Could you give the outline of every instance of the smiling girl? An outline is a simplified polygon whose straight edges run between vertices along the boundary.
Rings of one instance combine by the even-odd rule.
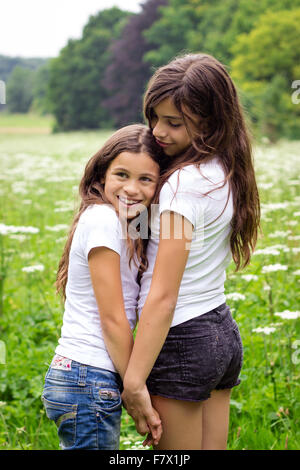
[[[137,281],[138,269],[142,272],[146,265],[144,243],[142,239],[130,240],[124,233],[120,219],[130,221],[149,206],[155,193],[159,176],[161,151],[147,127],[143,125],[132,125],[117,131],[88,162],[79,188],[81,200],[80,209],[74,220],[59,266],[57,277],[57,290],[63,294],[65,305],[61,335],[51,364],[47,372],[42,397],[48,417],[56,422],[61,448],[66,449],[119,449],[122,381],[133,345],[133,330],[136,323],[136,310],[139,285]],[[148,429],[156,439],[160,438],[161,428],[157,413],[153,410],[152,416],[148,421]]]

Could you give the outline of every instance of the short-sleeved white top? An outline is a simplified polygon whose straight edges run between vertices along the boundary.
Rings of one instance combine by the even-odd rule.
[[[89,206],[83,213],[80,218],[73,237],[69,258],[68,282],[66,288],[66,301],[60,340],[55,352],[78,362],[96,367],[103,368],[115,372],[115,368],[107,351],[102,334],[99,312],[91,281],[88,263],[88,254],[92,248],[103,246],[112,249],[120,255],[121,277],[125,310],[132,330],[136,323],[136,311],[139,286],[136,280],[138,268],[133,261],[129,264],[126,241],[122,235],[122,226],[113,207],[107,204]]]
[[[160,225],[159,216],[165,211],[173,211],[182,215],[192,223],[194,230],[194,236],[190,246],[190,251],[180,287],[176,306],[171,326],[177,325],[209,311],[225,302],[224,285],[226,277],[226,269],[232,257],[230,247],[231,222],[233,214],[233,207],[232,198],[228,182],[223,187],[225,176],[224,171],[217,157],[208,163],[200,165],[200,171],[195,165],[189,165],[180,170],[175,171],[161,189],[159,200],[159,209],[152,218],[151,229],[152,233],[148,244],[147,253],[149,265],[142,277],[140,295],[138,303],[138,311],[140,315],[150,288],[158,246]],[[163,235],[167,237],[167,228]],[[204,193],[214,190],[207,195]]]

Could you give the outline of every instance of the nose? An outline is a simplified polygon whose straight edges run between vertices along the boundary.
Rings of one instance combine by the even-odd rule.
[[[128,195],[133,196],[137,194],[139,190],[137,181],[133,179],[128,179],[125,184],[124,183],[123,189]]]
[[[165,127],[163,123],[160,121],[158,119],[154,126],[152,130],[154,137],[158,138],[160,140],[161,138],[165,138],[167,136],[167,132]]]

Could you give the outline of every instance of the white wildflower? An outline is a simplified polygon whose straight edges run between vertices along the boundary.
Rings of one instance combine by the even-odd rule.
[[[300,317],[300,311],[294,311],[294,312],[287,310],[286,310],[282,312],[276,312],[274,315],[278,316],[283,319],[296,319]]]
[[[264,212],[273,211],[275,210],[286,209],[289,205],[291,203],[287,202],[283,202],[279,203],[275,203],[263,204],[262,202],[261,206]]]
[[[247,274],[243,275],[240,277],[248,282],[252,281],[253,280],[255,281],[259,279],[257,275],[250,274]]]
[[[277,249],[271,247],[267,247],[267,248],[254,251],[254,254],[257,255],[272,255],[277,256],[275,255],[280,255],[280,251]]]
[[[10,237],[10,239],[18,240],[18,241],[22,242],[26,240],[26,235],[22,234],[11,234]]]
[[[291,248],[291,251],[296,254],[300,252],[300,247],[295,247]]]
[[[300,211],[296,212],[292,215],[295,217],[299,217],[300,215]]]
[[[44,227],[46,228],[46,230],[57,232],[56,231],[66,230],[68,229],[68,225],[64,224],[57,224],[59,225],[52,226],[48,226]]]
[[[37,271],[42,271],[44,270],[44,266],[42,264],[38,264],[36,265],[25,267],[23,267],[22,270],[23,272],[27,272],[29,273]]]
[[[259,333],[263,333],[267,335],[276,331],[276,328],[274,327],[259,327],[254,329],[251,331]]]
[[[284,270],[284,271],[288,269],[288,267],[284,265],[279,264],[276,264],[272,265],[267,265],[262,267],[262,273],[274,272],[282,270]]]
[[[296,240],[294,241],[299,240],[300,240],[300,235],[295,235],[297,236],[290,236],[289,235],[288,240]]]
[[[267,284],[265,284],[263,288],[264,291],[270,291],[271,290],[271,286]]]
[[[37,195],[42,195],[46,193],[46,189],[44,188],[38,188],[35,193]]]
[[[73,210],[73,208],[69,207],[62,207],[58,208],[56,208],[55,207],[54,212],[68,212]]]
[[[300,276],[300,269],[298,270],[293,272],[294,275],[299,276]]]
[[[240,300],[245,300],[246,298],[243,294],[237,293],[230,293],[226,295],[226,299],[229,300],[237,301]]]
[[[289,220],[291,221],[287,221],[286,224],[290,226],[296,226],[298,225],[298,221],[294,220]]]
[[[268,235],[270,236],[268,237],[273,238],[281,237],[283,238],[288,236],[291,232],[292,231],[288,230],[286,231],[277,231]]]
[[[4,235],[12,233],[38,233],[39,231],[39,229],[34,227],[28,226],[14,226],[2,224],[0,224],[0,234]]]
[[[258,185],[260,189],[268,189],[272,188],[274,183],[270,183],[272,182],[268,183],[259,183]]]

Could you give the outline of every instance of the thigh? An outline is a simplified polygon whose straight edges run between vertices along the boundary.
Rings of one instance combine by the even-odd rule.
[[[202,443],[202,410],[203,402],[191,402],[180,400],[166,398],[152,395],[151,398],[153,406],[159,414],[162,422],[163,433],[160,441],[158,445],[153,448],[156,450],[200,450]]]
[[[227,444],[230,403],[230,397],[231,389],[226,389],[222,390],[215,390],[211,392],[211,397],[203,402],[202,423],[202,450],[226,450]]]

